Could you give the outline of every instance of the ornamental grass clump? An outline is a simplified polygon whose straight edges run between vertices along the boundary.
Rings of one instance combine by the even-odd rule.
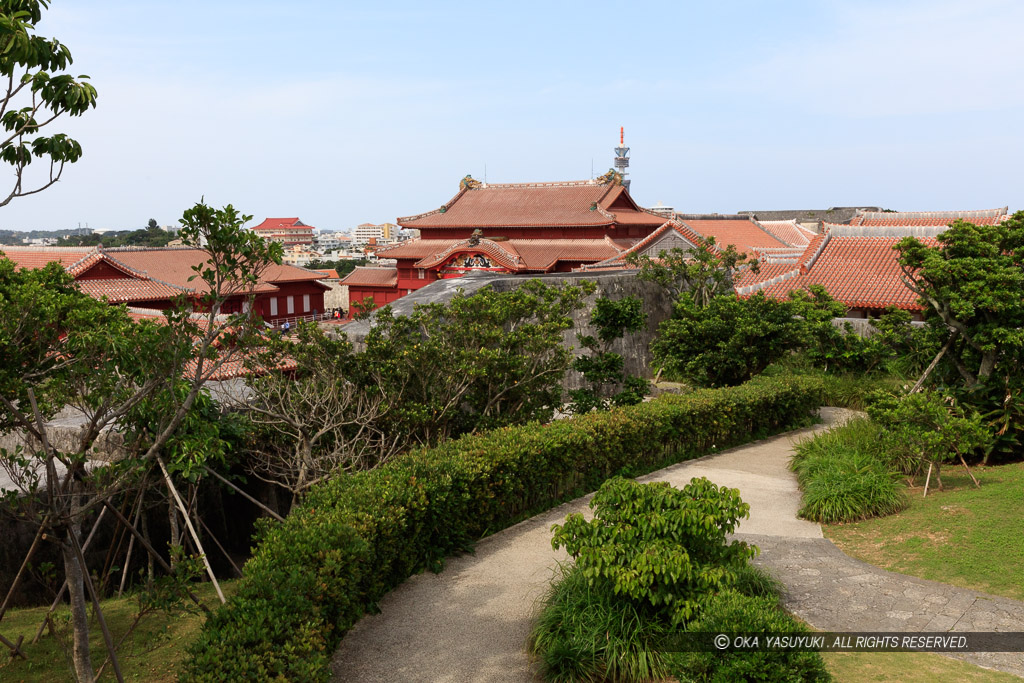
[[[836,523],[853,521],[896,513],[907,507],[907,498],[891,459],[882,446],[880,427],[866,419],[855,419],[840,427],[798,445],[791,467],[796,473],[803,496],[803,506],[799,512],[800,517],[822,523]]]

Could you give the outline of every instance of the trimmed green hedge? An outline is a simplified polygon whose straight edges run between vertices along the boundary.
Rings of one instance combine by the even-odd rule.
[[[316,487],[284,523],[262,524],[257,547],[235,596],[208,620],[191,650],[182,680],[263,680],[318,681],[327,679],[331,654],[344,633],[387,592],[421,569],[439,569],[447,555],[470,549],[474,540],[508,526],[536,512],[594,490],[607,478],[618,473],[636,474],[807,423],[821,399],[821,381],[804,377],[757,378],[743,386],[664,396],[648,403],[583,416],[550,424],[504,428],[451,441],[434,448],[412,452],[372,471],[341,477]]]

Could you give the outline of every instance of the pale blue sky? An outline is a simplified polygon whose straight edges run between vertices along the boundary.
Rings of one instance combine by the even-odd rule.
[[[61,125],[81,141],[86,153],[55,188],[0,209],[0,228],[140,227],[151,217],[167,225],[202,196],[215,205],[230,203],[257,218],[294,215],[322,229],[344,229],[433,209],[452,197],[463,174],[499,182],[585,179],[610,167],[620,124],[632,149],[633,197],[646,206],[660,201],[691,212],[871,205],[907,210],[1024,208],[1024,52],[1024,3],[1008,0],[659,3],[557,2],[339,2],[118,2],[54,0],[39,30],[62,40],[73,51],[75,73],[88,73],[99,91],[98,109]]]

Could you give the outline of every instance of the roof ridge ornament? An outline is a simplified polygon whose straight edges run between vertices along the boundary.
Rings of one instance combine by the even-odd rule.
[[[595,180],[597,184],[604,185],[610,184],[614,186],[621,186],[623,183],[623,176],[613,168],[608,170],[609,171],[602,175],[597,177]]]
[[[459,183],[459,190],[469,190],[481,188],[483,184],[481,181],[472,178],[471,174],[467,174]]]

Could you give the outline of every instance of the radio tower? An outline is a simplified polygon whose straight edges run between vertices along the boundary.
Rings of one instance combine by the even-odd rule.
[[[620,145],[615,148],[616,156],[614,162],[615,168],[622,177],[622,185],[628,192],[630,183],[626,177],[628,174],[627,168],[629,167],[629,155],[630,149],[624,145],[624,127],[620,127]]]

